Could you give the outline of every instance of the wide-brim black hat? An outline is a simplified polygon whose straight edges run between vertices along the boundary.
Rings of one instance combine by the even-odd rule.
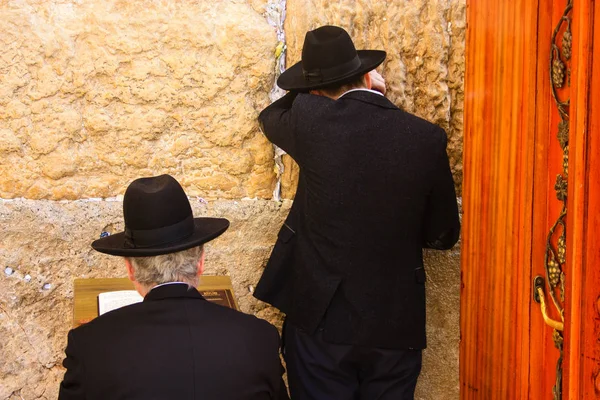
[[[302,53],[302,60],[283,72],[278,79],[277,85],[284,90],[304,91],[342,84],[367,73],[377,67],[385,60],[386,52],[379,50],[356,50],[351,38],[344,29],[336,26],[324,26],[306,33]]]
[[[126,230],[97,240],[92,243],[92,247],[99,252],[117,256],[136,257],[154,256],[182,251],[205,243],[217,237],[227,230],[229,223],[227,219],[206,217],[194,218],[189,201],[181,185],[170,175],[136,179],[130,184],[125,193],[123,203],[123,211]]]

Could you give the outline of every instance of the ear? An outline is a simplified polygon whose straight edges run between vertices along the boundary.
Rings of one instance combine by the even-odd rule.
[[[202,254],[198,262],[197,267],[198,276],[202,275],[204,271],[204,264],[205,256],[205,252],[203,249]]]
[[[134,269],[129,259],[128,258],[124,258],[128,274],[128,278],[133,282],[135,282],[135,281]]]
[[[372,89],[372,82],[371,77],[369,73],[366,73],[363,78],[367,89]]]
[[[139,294],[143,297],[145,297],[149,290],[149,288],[145,287],[135,280],[134,269],[129,259],[125,258],[124,258],[128,274],[128,277],[133,284],[134,287]]]

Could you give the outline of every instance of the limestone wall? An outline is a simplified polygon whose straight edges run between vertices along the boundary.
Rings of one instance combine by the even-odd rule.
[[[214,198],[270,197],[273,184],[272,151],[254,122],[259,110],[268,104],[268,91],[272,85],[277,35],[257,9],[242,1],[128,1],[124,0],[70,1],[31,0],[0,2],[0,69],[3,75],[0,90],[0,176],[0,196],[4,198],[25,197],[33,199],[76,199],[86,197],[106,197],[119,193],[134,177],[165,172],[180,176],[190,194]]]
[[[93,252],[88,244],[102,232],[122,230],[120,196],[135,177],[169,173],[182,182],[191,199],[196,215],[224,216],[232,221],[231,229],[208,247],[207,274],[230,274],[241,308],[279,325],[282,316],[250,296],[291,203],[272,200],[278,177],[273,149],[259,131],[255,117],[276,93],[272,91],[279,66],[277,57],[285,40],[288,64],[298,60],[305,31],[329,22],[347,27],[359,47],[384,48],[389,54],[381,69],[388,82],[390,99],[408,110],[440,124],[450,133],[449,152],[458,189],[461,181],[461,160],[465,0],[366,1],[287,0],[285,24],[281,25],[283,0],[8,0],[0,1],[0,222],[3,229],[0,244],[0,399],[56,399],[67,330],[71,325],[73,278],[125,276],[120,260]],[[458,365],[459,249],[448,252],[427,252],[429,349],[425,353],[425,363],[418,391],[418,399],[454,399],[458,397]],[[284,157],[282,196],[293,198],[296,167]]]

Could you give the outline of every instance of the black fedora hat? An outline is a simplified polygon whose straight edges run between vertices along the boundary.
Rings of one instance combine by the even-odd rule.
[[[302,60],[283,72],[278,79],[277,83],[280,88],[287,90],[295,90],[302,91],[321,88],[337,84],[342,84],[367,73],[381,64],[386,56],[386,52],[378,50],[356,50],[351,38],[344,29],[336,26],[323,26],[306,33],[302,51]]]
[[[230,221],[222,218],[194,218],[189,201],[181,185],[171,175],[163,175],[155,177],[141,178],[132,182],[127,189],[123,201],[123,211],[126,230],[97,240],[92,243],[92,247],[97,251],[111,255],[135,257],[154,256],[182,251],[205,243],[217,237],[227,230]]]

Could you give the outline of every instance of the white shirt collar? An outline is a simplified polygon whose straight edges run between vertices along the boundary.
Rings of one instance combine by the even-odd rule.
[[[187,283],[183,282],[179,282],[175,281],[177,282],[169,282],[163,283],[155,286],[150,290],[152,290],[159,287],[168,285],[177,284],[184,284],[190,286]]]
[[[338,99],[347,94],[356,91],[365,91],[377,94],[383,96],[383,95],[381,92],[370,89],[362,88],[354,88],[356,89],[352,89],[345,92],[338,97]]]

